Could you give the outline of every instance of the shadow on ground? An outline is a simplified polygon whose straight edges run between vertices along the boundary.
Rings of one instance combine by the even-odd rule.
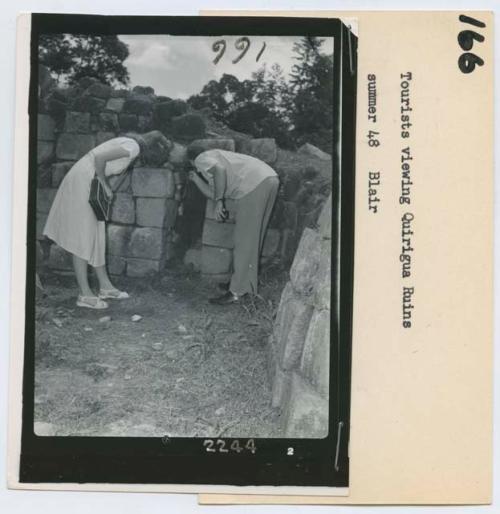
[[[207,304],[207,298],[218,293],[214,285],[204,282],[199,275],[177,268],[151,280],[123,279],[116,284],[132,294],[129,300],[112,302],[108,311],[96,311],[75,307],[76,283],[72,275],[62,276],[46,270],[39,270],[45,292],[38,291],[36,300],[35,383],[35,431],[40,435],[75,436],[180,437],[279,437],[279,413],[271,407],[271,392],[267,374],[267,341],[286,276],[285,272],[263,274],[262,295],[239,305],[220,307]],[[134,315],[142,316],[140,321],[131,321]]]

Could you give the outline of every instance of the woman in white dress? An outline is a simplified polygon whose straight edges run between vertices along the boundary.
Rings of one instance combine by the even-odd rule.
[[[113,192],[108,182],[108,177],[119,174],[126,170],[139,155],[145,161],[155,160],[154,165],[163,164],[167,159],[171,144],[158,130],[143,135],[129,134],[106,141],[89,152],[73,165],[62,181],[50,210],[43,234],[72,254],[75,273],[79,289],[77,306],[95,309],[104,309],[108,307],[107,299],[125,299],[129,297],[128,293],[119,290],[113,286],[106,271],[105,252],[105,222],[97,220],[95,213],[89,203],[90,186],[94,175],[99,179],[108,197],[112,198]],[[89,263],[94,268],[101,289],[96,296],[89,285],[87,272]]]

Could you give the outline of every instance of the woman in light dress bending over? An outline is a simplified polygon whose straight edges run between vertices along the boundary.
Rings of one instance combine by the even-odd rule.
[[[108,177],[123,173],[139,155],[144,162],[156,166],[162,165],[167,159],[171,144],[158,130],[141,135],[137,134],[129,134],[109,140],[94,148],[76,162],[66,175],[60,185],[49,213],[43,234],[72,254],[74,269],[79,289],[77,306],[95,309],[104,309],[108,307],[107,299],[125,299],[129,297],[127,292],[118,290],[111,282],[106,269],[105,254],[105,221],[98,221],[89,201],[90,187],[92,179],[97,176],[109,198],[114,195],[108,181]],[[99,284],[99,293],[95,295],[88,283],[88,264],[94,268]]]

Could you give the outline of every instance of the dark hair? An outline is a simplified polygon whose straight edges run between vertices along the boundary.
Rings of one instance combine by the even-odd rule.
[[[143,135],[133,132],[124,134],[124,137],[128,137],[135,140],[139,144],[140,150],[140,159],[143,165],[160,166],[164,164],[168,159],[169,154],[173,144],[159,131],[152,131],[142,134]]]
[[[194,142],[189,145],[187,149],[187,158],[192,161],[196,159],[199,155],[205,151],[206,151],[206,147],[205,149],[202,144]]]

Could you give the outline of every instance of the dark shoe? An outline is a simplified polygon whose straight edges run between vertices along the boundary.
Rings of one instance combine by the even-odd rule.
[[[228,291],[230,286],[230,282],[222,282],[224,283],[220,283],[216,286],[221,290],[226,291]]]
[[[239,297],[234,295],[231,291],[227,291],[226,293],[220,296],[212,298],[209,299],[209,303],[213,304],[222,305],[227,305],[235,303],[239,303],[240,299]]]

